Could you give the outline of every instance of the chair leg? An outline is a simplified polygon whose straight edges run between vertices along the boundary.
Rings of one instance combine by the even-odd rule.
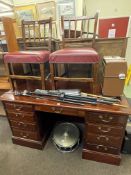
[[[66,74],[69,79],[69,65],[68,64],[64,64],[65,74],[65,76]]]
[[[33,69],[32,64],[29,64],[30,69],[32,76],[33,74]]]
[[[92,74],[93,78],[92,89],[92,93],[95,94],[97,93],[97,87],[98,89],[97,85],[98,86],[97,78],[98,74],[97,76],[98,70],[98,65],[100,64],[96,63],[94,64],[92,64]]]
[[[10,78],[10,74],[9,63],[6,63],[5,65],[7,73],[11,87],[12,90],[15,90],[14,81]]]
[[[56,89],[55,86],[54,73],[55,73],[54,70],[55,72],[54,68],[54,64],[51,63],[50,66],[51,79],[52,90],[55,90]]]
[[[45,70],[44,72],[45,68],[44,70],[45,66],[43,63],[40,63],[40,73],[41,77],[42,89],[45,89]]]

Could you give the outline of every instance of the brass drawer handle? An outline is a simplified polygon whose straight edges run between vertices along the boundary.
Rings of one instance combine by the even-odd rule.
[[[22,105],[21,107],[16,108],[16,111],[20,111],[22,109]]]
[[[102,119],[100,120],[106,123],[111,122],[113,118],[112,116],[111,118],[111,116],[106,119],[103,119],[105,118],[101,115],[99,115],[99,119]]]
[[[20,116],[18,115],[20,114],[15,114],[16,117]]]
[[[63,108],[57,109],[54,107],[52,107],[53,112],[57,113],[61,113],[63,110]]]
[[[19,126],[27,127],[27,124],[23,123],[24,122],[19,122],[18,125]]]
[[[97,137],[97,140],[104,139],[106,140],[104,141],[109,141],[109,138],[107,136],[101,135]]]
[[[19,117],[24,118],[25,116],[25,114],[15,114],[16,117]]]
[[[26,133],[21,133],[23,132],[20,133],[21,137],[26,138],[30,135]]]
[[[108,148],[102,145],[97,145],[96,147],[97,149],[104,148],[105,151],[109,150],[108,149]]]
[[[111,128],[107,128],[107,130],[101,129],[103,128],[99,126],[98,128],[101,132],[106,133],[110,132],[111,130]]]

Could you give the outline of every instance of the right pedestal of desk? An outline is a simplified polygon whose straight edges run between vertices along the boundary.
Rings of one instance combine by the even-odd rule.
[[[85,128],[84,145],[83,147],[82,158],[110,164],[119,165],[121,160],[121,149],[123,140],[125,133],[125,129],[128,117],[128,115],[114,114],[113,113],[97,112],[96,112],[91,111],[86,113],[85,122],[86,127]]]

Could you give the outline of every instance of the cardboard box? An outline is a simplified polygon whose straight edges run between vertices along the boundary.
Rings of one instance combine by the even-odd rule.
[[[126,58],[116,57],[110,57],[105,56],[103,60],[103,65],[104,69],[103,70],[103,79],[102,94],[106,96],[115,96],[113,97],[121,96],[123,92],[125,80],[127,72],[127,63],[125,59]]]

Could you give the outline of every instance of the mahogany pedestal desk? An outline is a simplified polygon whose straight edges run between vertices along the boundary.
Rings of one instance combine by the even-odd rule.
[[[49,98],[41,99],[36,99],[32,97],[18,96],[13,95],[12,90],[3,94],[0,98],[4,105],[7,115],[12,132],[12,137],[13,143],[38,149],[42,149],[46,141],[48,135],[48,131],[51,127],[51,123],[48,119],[48,114],[51,114],[53,120],[53,114],[56,113],[60,115],[61,118],[64,114],[65,115],[70,118],[71,116],[83,118],[85,127],[84,132],[84,144],[82,152],[82,158],[117,165],[119,165],[121,160],[121,154],[120,154],[127,121],[128,117],[131,113],[131,110],[125,97],[121,97],[121,104],[127,106],[127,108],[102,104],[97,104],[96,106],[87,104],[82,106],[76,105],[75,104],[61,103],[55,101],[51,101]],[[42,116],[39,117],[39,111],[43,111]],[[44,120],[43,121],[42,125],[40,119]]]

